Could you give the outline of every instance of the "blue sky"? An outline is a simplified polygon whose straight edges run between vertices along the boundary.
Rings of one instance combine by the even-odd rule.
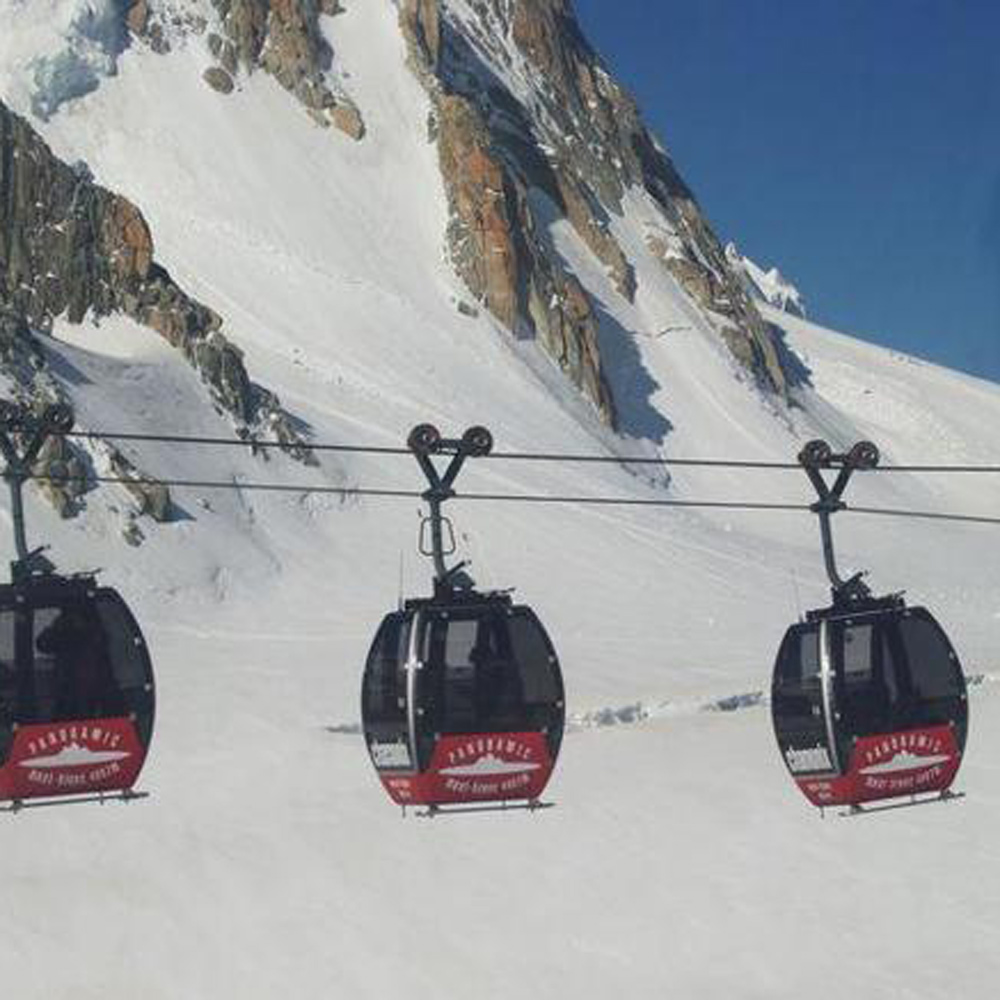
[[[636,97],[652,130],[663,140],[723,241],[732,239],[762,266],[777,265],[803,292],[812,319],[859,336],[1000,382],[1000,0],[574,0],[583,29],[615,75]]]

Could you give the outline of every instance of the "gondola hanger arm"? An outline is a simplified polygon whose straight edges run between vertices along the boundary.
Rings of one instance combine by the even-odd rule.
[[[33,476],[33,468],[47,440],[53,435],[63,435],[71,431],[74,423],[74,414],[70,407],[61,403],[49,404],[39,416],[30,409],[3,399],[0,403],[0,448],[6,463],[1,477],[7,482],[10,490],[15,550],[18,558],[11,563],[11,576],[14,581],[29,578],[33,572],[50,572],[54,567],[42,554],[46,546],[29,550],[26,537],[23,498],[23,484]],[[27,442],[19,448],[18,435]]]
[[[842,498],[855,471],[876,469],[880,458],[878,447],[870,441],[859,441],[847,453],[835,453],[826,441],[814,440],[807,443],[799,453],[798,460],[816,491],[819,499],[809,508],[819,516],[825,568],[833,591],[834,603],[849,603],[870,598],[872,593],[863,580],[865,572],[861,571],[846,579],[841,577],[836,565],[831,519],[834,513],[849,508]],[[837,476],[831,486],[824,476],[823,471],[837,469]]]
[[[485,427],[475,426],[468,428],[460,438],[443,438],[437,428],[430,424],[420,424],[411,431],[407,440],[407,445],[416,458],[428,482],[428,488],[421,496],[428,502],[431,542],[431,553],[435,568],[435,589],[448,591],[453,588],[456,576],[467,563],[463,562],[450,568],[446,566],[443,529],[448,520],[442,516],[442,504],[456,495],[454,484],[467,458],[488,455],[493,447],[493,436]],[[434,463],[433,457],[439,455],[451,456],[443,475]]]

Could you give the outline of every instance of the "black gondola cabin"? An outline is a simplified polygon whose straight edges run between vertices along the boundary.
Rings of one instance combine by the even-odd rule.
[[[563,682],[555,650],[539,619],[529,607],[514,604],[508,594],[483,594],[472,591],[407,602],[403,610],[387,615],[377,632],[366,663],[362,694],[362,713],[366,743],[371,759],[388,794],[397,804],[432,806],[521,800],[536,803],[553,770],[562,738],[565,718]]]
[[[880,451],[871,441],[859,441],[846,453],[836,454],[827,442],[814,439],[801,448],[798,459],[819,497],[811,509],[819,517],[825,567],[831,585],[832,605],[808,613],[804,622],[790,626],[780,647],[773,671],[771,709],[776,739],[787,768],[807,799],[817,807],[846,805],[858,810],[866,803],[909,797],[948,797],[964,752],[968,726],[966,684],[959,660],[943,629],[924,607],[908,608],[899,594],[875,598],[860,572],[843,579],[836,566],[831,518],[846,507],[842,497],[854,473],[878,468]],[[832,484],[823,474],[831,469],[838,474]]]
[[[924,607],[906,607],[900,597],[861,601],[851,608],[835,607],[809,613],[805,622],[790,626],[779,649],[772,682],[772,716],[778,745],[789,771],[808,800],[818,806],[860,805],[869,802],[928,793],[945,794],[956,777],[965,747],[968,723],[966,684],[959,660],[943,629]]]
[[[152,665],[139,627],[122,598],[113,589],[97,586],[94,578],[43,575],[15,584],[0,586],[0,801],[18,803],[30,799],[111,793],[126,794],[133,788],[144,763],[153,731],[155,699]]]

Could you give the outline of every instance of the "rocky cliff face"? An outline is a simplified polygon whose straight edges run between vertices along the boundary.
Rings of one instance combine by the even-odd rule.
[[[342,89],[335,92],[327,75],[332,61],[332,53],[320,30],[320,15],[334,15],[343,11],[339,0],[212,0],[225,37],[212,33],[208,36],[209,48],[222,65],[206,73],[206,82],[223,92],[233,88],[232,78],[241,69],[249,73],[261,68],[269,73],[304,105],[320,125],[333,125],[356,140],[363,138],[365,127],[361,112]]]
[[[776,344],[693,197],[670,160],[644,126],[634,101],[615,83],[581,33],[569,0],[402,0],[401,21],[415,70],[428,88],[435,106],[434,123],[452,214],[448,243],[455,266],[473,293],[502,323],[537,335],[610,422],[614,409],[602,372],[592,308],[583,289],[565,273],[538,222],[539,196],[571,225],[602,264],[621,295],[631,301],[637,289],[633,265],[613,234],[612,217],[622,213],[625,193],[634,186],[646,190],[661,209],[669,239],[654,236],[649,247],[700,308],[710,315],[735,356],[771,391],[784,392],[785,378]]]
[[[116,75],[119,59],[130,45],[148,46],[155,53],[167,55],[176,44],[198,39],[196,44],[205,45],[217,63],[203,72],[205,83],[223,94],[235,90],[241,73],[267,72],[304,105],[315,121],[324,126],[332,125],[357,140],[366,133],[362,115],[338,80],[332,52],[321,31],[320,17],[342,13],[341,0],[103,0],[80,5],[62,49],[35,60],[36,92],[33,99],[33,113],[46,120],[64,104],[97,89],[102,77]]]
[[[44,379],[44,354],[33,331],[47,331],[58,315],[78,324],[88,313],[98,317],[120,312],[155,330],[181,352],[200,373],[219,406],[232,415],[240,432],[250,438],[255,431],[277,435],[298,458],[309,456],[274,394],[250,381],[240,350],[221,333],[222,318],[187,295],[155,260],[151,233],[139,210],[127,200],[94,183],[86,167],[62,163],[26,121],[0,105],[0,363],[30,400],[45,401],[55,394],[54,382]],[[150,501],[159,512],[166,508],[161,500]],[[71,504],[56,504],[68,512]]]
[[[460,37],[449,20],[447,8],[432,0],[405,0],[401,7],[401,24],[410,49],[411,64],[429,91],[435,110],[430,126],[436,139],[451,210],[447,244],[452,262],[474,296],[516,335],[537,337],[574,383],[588,396],[605,422],[614,425],[614,402],[602,370],[593,305],[578,280],[566,272],[538,223],[531,199],[534,175],[530,168],[548,166],[530,143],[530,129],[517,128],[499,137],[493,105],[479,101],[464,74]],[[623,281],[630,281],[630,272],[622,258]],[[555,182],[542,189],[556,194]],[[519,112],[515,103],[507,110]]]

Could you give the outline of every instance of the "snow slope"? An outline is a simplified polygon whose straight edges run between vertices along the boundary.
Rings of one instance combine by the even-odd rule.
[[[146,445],[126,450],[161,476],[302,483],[296,495],[174,490],[186,517],[166,526],[141,521],[147,541],[135,550],[120,537],[128,496],[110,487],[91,494],[83,517],[64,523],[29,496],[30,531],[68,568],[100,565],[140,612],[158,667],[159,717],[143,803],[39,810],[3,819],[0,969],[21,997],[184,997],[358,996],[595,997],[622,989],[637,997],[843,997],[988,997],[1000,966],[1000,878],[990,835],[1000,817],[994,682],[975,687],[964,802],[851,821],[819,821],[791,787],[772,742],[766,709],[702,713],[695,706],[766,687],[775,646],[790,619],[826,598],[815,525],[808,515],[453,502],[460,542],[482,586],[516,585],[543,617],[562,653],[572,713],[644,704],[655,718],[635,726],[582,728],[570,734],[550,793],[558,807],[539,813],[402,822],[378,789],[356,731],[360,666],[378,618],[405,592],[426,591],[428,568],[413,552],[417,503],[309,494],[308,485],[419,488],[418,469],[409,458],[323,457],[320,470],[239,452]],[[448,432],[484,422],[504,450],[790,459],[810,436],[877,440],[890,462],[1000,462],[1000,388],[873,347],[770,310],[804,369],[789,411],[744,382],[712,331],[645,247],[652,206],[634,192],[615,231],[636,266],[640,294],[627,305],[568,226],[553,224],[552,239],[597,300],[624,414],[621,440],[601,428],[541,351],[455,309],[463,293],[440,254],[447,213],[421,89],[408,73],[391,3],[355,2],[327,28],[369,130],[362,144],[316,128],[284,90],[258,74],[225,99],[199,81],[208,56],[194,37],[163,58],[130,48],[95,92],[62,107],[42,129],[61,157],[87,160],[99,181],[137,201],[152,226],[158,257],[185,288],[220,313],[254,376],[275,390],[318,440],[400,445],[412,424],[430,419]],[[874,585],[934,605],[971,673],[1000,674],[1000,572],[996,528],[842,516],[836,522],[845,568],[871,567]],[[187,366],[151,332],[121,319],[73,327],[60,322],[47,348],[86,428],[227,434]],[[622,467],[489,462],[472,463],[459,489],[802,502],[812,499],[802,474],[671,469],[670,482]],[[858,503],[997,514],[1000,483],[994,477],[859,476]]]

